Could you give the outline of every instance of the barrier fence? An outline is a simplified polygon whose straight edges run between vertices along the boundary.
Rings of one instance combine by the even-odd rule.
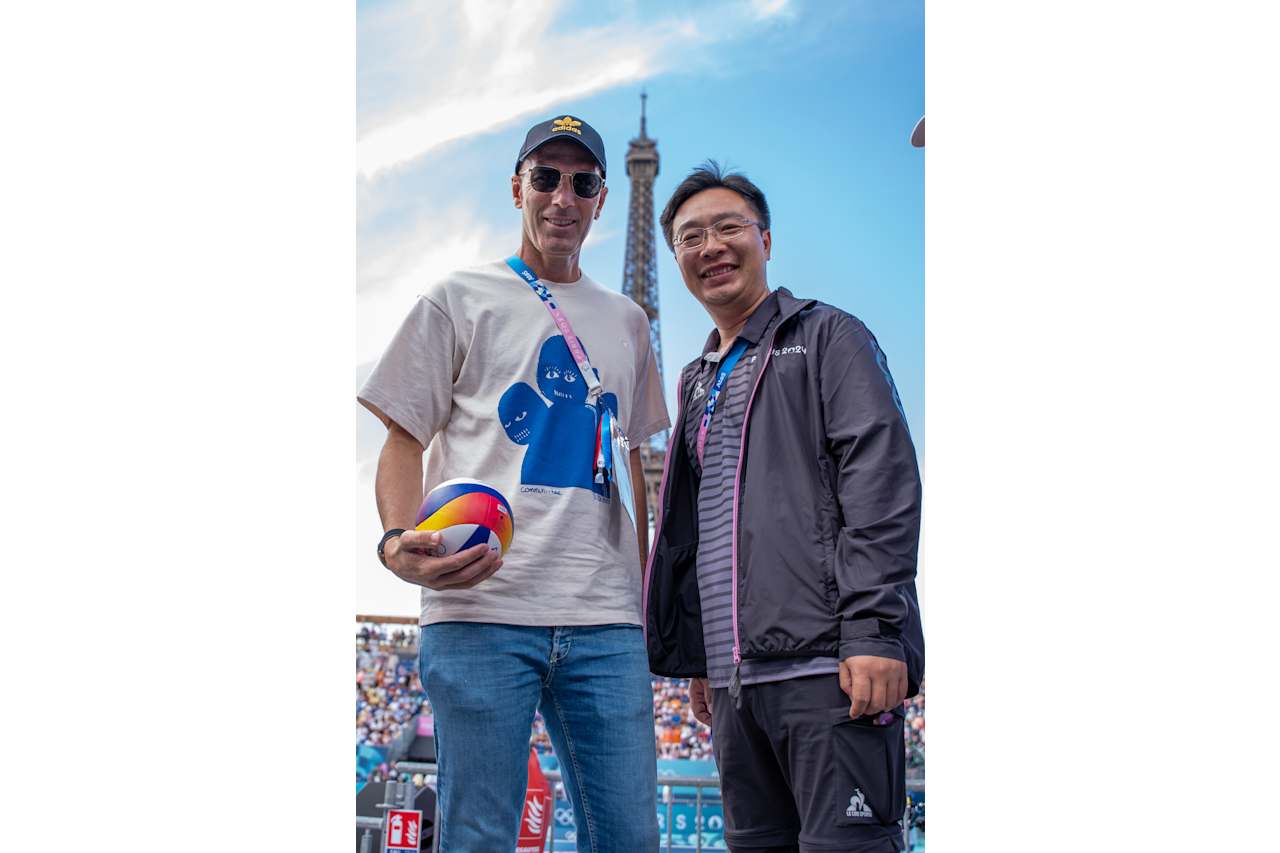
[[[658,785],[662,793],[659,806],[665,806],[665,819],[659,822],[665,837],[662,851],[688,851],[692,853],[726,850],[722,833],[707,833],[703,807],[709,804],[705,789],[719,789],[721,780],[717,777],[659,774]],[[384,818],[356,816],[356,830],[362,830],[358,853],[377,853],[381,846],[375,847],[374,833],[382,833],[387,809],[413,809],[418,790],[411,781],[403,782],[388,779],[383,800],[377,807],[384,809]],[[694,806],[693,833],[675,837],[676,806],[689,803],[690,795]],[[435,777],[437,769],[436,763],[401,761],[394,764],[394,774],[399,775],[422,773],[424,777]],[[913,817],[909,808],[904,807],[903,826],[903,846],[908,852],[918,848],[913,846]],[[576,844],[571,847],[558,847],[553,819],[543,846],[544,853],[576,850]],[[437,796],[431,827],[432,840],[431,853],[438,853],[440,806]],[[546,780],[557,788],[561,785],[561,773],[555,770],[543,770]],[[907,791],[924,791],[924,779],[907,779]],[[678,793],[679,789],[694,789],[693,795]],[[718,792],[711,802],[719,803]]]

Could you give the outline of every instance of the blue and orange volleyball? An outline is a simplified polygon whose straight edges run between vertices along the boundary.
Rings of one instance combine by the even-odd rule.
[[[447,481],[433,488],[426,497],[418,514],[416,529],[436,531],[441,534],[446,556],[485,543],[501,556],[509,549],[514,533],[514,520],[509,502],[500,492],[488,484],[472,479],[459,478]]]

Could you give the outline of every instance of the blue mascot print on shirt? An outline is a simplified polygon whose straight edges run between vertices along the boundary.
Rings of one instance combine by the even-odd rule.
[[[499,403],[499,415],[508,436],[513,442],[522,445],[529,445],[534,434],[539,433],[547,415],[547,407],[539,395],[529,386],[522,382],[513,386],[505,392]]]
[[[537,392],[525,382],[516,382],[500,397],[498,414],[508,438],[526,449],[521,471],[521,484],[588,489],[604,497],[608,496],[607,484],[595,484],[593,467],[597,425],[595,410],[586,404],[588,388],[562,336],[556,334],[541,346],[537,368]],[[617,396],[607,392],[600,396],[605,406],[617,417]]]

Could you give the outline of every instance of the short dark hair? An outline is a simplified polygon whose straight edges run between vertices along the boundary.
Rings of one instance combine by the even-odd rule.
[[[680,183],[667,203],[659,219],[667,245],[674,251],[673,232],[673,223],[676,212],[685,202],[698,193],[712,188],[725,188],[738,193],[752,206],[759,220],[759,226],[762,231],[770,229],[770,217],[768,205],[763,192],[744,175],[723,169],[715,160],[709,160],[694,170]]]

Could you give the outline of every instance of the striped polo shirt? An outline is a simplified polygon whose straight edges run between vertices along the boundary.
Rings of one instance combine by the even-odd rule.
[[[749,343],[722,388],[707,434],[701,465],[697,459],[696,442],[708,394],[715,381],[721,361],[718,332],[712,333],[688,392],[684,420],[684,433],[695,482],[699,483],[697,504],[699,530],[697,569],[705,649],[710,686],[717,688],[728,687],[733,671],[732,511],[735,480],[740,454],[745,411],[757,362],[765,355],[758,346],[771,334],[779,316],[776,293],[770,293],[749,319],[738,337]],[[753,684],[839,671],[835,657],[814,657],[755,660],[742,660],[740,670],[741,684]]]

